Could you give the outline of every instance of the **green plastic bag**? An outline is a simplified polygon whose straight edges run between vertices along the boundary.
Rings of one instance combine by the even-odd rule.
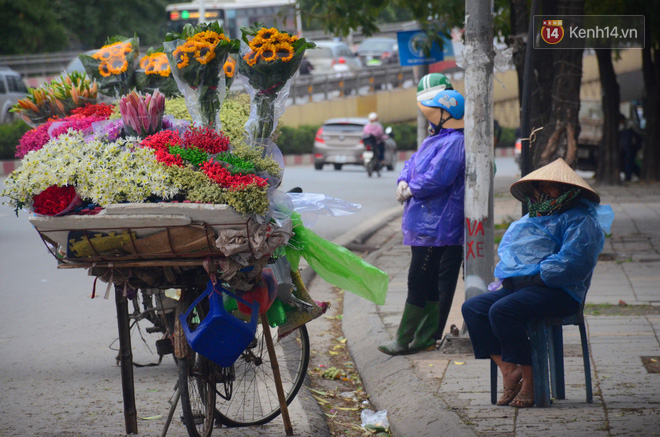
[[[347,249],[324,239],[304,226],[298,213],[293,213],[292,217],[294,234],[285,248],[287,259],[294,270],[298,269],[301,255],[307,261],[312,269],[327,282],[380,305],[384,305],[388,287],[388,277],[386,273],[366,262]]]

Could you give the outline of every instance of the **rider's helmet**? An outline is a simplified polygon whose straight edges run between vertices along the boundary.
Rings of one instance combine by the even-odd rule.
[[[437,93],[446,89],[451,90],[454,88],[446,76],[440,73],[430,73],[421,78],[418,84],[417,93],[417,101],[422,102],[420,101],[432,99]]]
[[[375,123],[377,120],[378,122],[378,116],[376,112],[372,112],[368,114],[368,119],[370,123]]]
[[[462,119],[464,115],[464,104],[465,106],[464,98],[460,93],[454,90],[444,90],[437,93],[433,98],[426,100],[420,102],[422,106],[439,108],[446,111],[455,119]]]

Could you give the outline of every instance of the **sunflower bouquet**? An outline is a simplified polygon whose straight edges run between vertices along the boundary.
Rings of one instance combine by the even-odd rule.
[[[144,56],[139,60],[139,67],[135,73],[137,90],[148,93],[152,93],[156,90],[158,90],[167,97],[172,97],[180,94],[176,83],[172,75],[172,71],[168,61],[167,56],[162,49],[156,49],[150,48]]]
[[[137,37],[130,38],[118,37],[113,37],[108,39],[107,43],[100,49],[91,55],[78,55],[88,75],[97,81],[99,85],[99,92],[114,98],[127,94],[135,85],[135,65],[139,50],[139,42]]]
[[[238,52],[239,40],[231,40],[225,36],[223,28],[216,22],[208,24],[201,24],[195,27],[189,24],[185,26],[181,34],[168,32],[164,46],[174,78],[180,91],[184,96],[186,104],[195,124],[220,129],[221,125],[219,114],[226,93],[225,82],[225,73],[223,67],[230,52]]]
[[[290,87],[290,80],[297,72],[306,49],[315,47],[315,44],[304,39],[275,28],[267,28],[261,23],[257,23],[253,26],[241,28],[243,42],[238,61],[238,70],[251,96],[251,114],[246,127],[253,144],[266,143],[273,132],[277,121],[285,109],[285,103]]]

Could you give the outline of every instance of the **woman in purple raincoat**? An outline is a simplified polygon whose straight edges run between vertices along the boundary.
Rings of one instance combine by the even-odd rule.
[[[409,354],[434,349],[436,340],[441,338],[451,306],[461,265],[463,260],[465,154],[463,128],[464,97],[454,90],[443,75],[435,73],[423,77],[418,88],[418,106],[430,123],[430,135],[406,163],[398,178],[397,199],[405,204],[402,224],[403,244],[411,246],[412,256],[408,277],[408,292],[401,322],[394,340],[390,343],[377,347],[381,352],[391,355]],[[437,90],[435,94],[430,95],[424,85]]]

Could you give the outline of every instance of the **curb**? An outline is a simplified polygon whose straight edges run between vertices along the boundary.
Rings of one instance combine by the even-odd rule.
[[[288,167],[314,165],[314,154],[301,154],[299,155],[284,155],[284,165]],[[0,176],[5,176],[17,169],[21,164],[21,160],[1,160]],[[496,148],[494,157],[514,157],[514,148]],[[407,161],[414,152],[415,151],[399,151],[397,157],[400,162]]]

